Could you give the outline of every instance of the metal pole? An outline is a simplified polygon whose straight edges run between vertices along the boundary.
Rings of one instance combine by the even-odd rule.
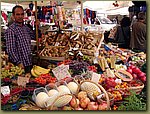
[[[81,31],[83,31],[83,1],[82,0],[80,1],[81,3]]]
[[[37,1],[35,1],[35,15],[36,27],[36,40],[37,52],[38,50],[39,43],[38,38],[38,31],[37,18]]]

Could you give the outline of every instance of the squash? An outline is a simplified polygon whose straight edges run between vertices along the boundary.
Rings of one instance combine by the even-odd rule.
[[[116,71],[115,74],[117,77],[124,81],[131,81],[133,78],[131,74],[125,70],[122,70],[120,69]]]

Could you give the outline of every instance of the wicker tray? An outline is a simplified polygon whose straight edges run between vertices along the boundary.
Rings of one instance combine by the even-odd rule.
[[[63,53],[66,53],[67,52],[67,50],[65,46],[48,46],[43,49],[39,54],[40,59],[46,59],[46,60],[56,60],[56,61],[64,61],[65,59],[66,54],[64,56],[61,56],[61,55],[58,56],[58,55],[56,56],[56,55],[53,56],[53,55],[51,55],[52,53],[50,53],[50,55],[49,54],[47,54],[47,51],[49,53],[48,51],[50,51],[51,49],[59,49],[62,48]],[[45,54],[44,54],[45,51]],[[54,53],[54,52],[53,52]]]
[[[111,91],[115,90],[120,91],[123,97],[127,97],[127,96],[131,95],[131,92],[135,92],[137,95],[141,93],[142,89],[144,88],[144,84],[142,83],[141,85],[136,87],[131,87],[133,86],[126,88],[122,88],[112,89]]]
[[[81,52],[85,55],[94,56],[95,50],[84,49],[80,49]]]
[[[39,56],[41,60],[42,59],[49,60],[60,61],[64,61],[65,59],[65,57],[51,57],[43,56]]]

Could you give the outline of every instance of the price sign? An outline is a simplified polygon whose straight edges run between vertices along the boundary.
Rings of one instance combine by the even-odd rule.
[[[21,86],[26,87],[26,83],[29,83],[29,78],[27,77],[23,77],[19,76],[17,82],[18,86]]]
[[[65,65],[67,69],[68,71],[69,69],[69,65]]]
[[[92,74],[92,79],[91,80],[96,83],[98,83],[100,78],[101,78],[101,75],[94,72]]]
[[[9,86],[5,86],[1,87],[1,92],[4,96],[9,95],[10,95],[10,90]]]
[[[57,79],[58,80],[60,80],[66,77],[71,77],[71,76],[68,70],[68,66],[67,66],[63,64],[53,69],[52,71]]]

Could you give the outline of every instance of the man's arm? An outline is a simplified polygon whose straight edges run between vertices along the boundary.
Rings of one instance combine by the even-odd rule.
[[[13,62],[17,64],[21,63],[21,61],[19,59],[18,54],[16,48],[17,50],[16,43],[15,34],[12,30],[8,29],[8,31],[7,29],[5,33],[6,43],[6,50],[8,54],[8,55]]]

